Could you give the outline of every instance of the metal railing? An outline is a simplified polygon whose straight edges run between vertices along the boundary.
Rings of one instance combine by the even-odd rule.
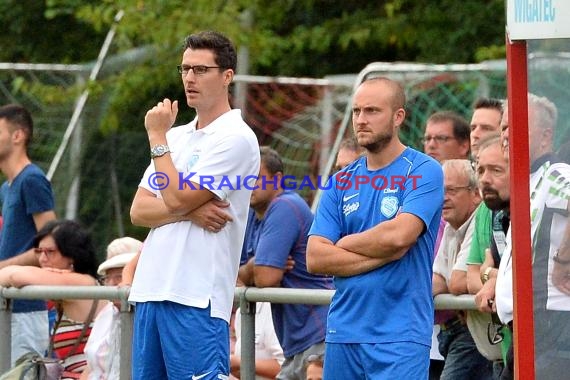
[[[120,380],[131,379],[131,343],[133,320],[130,306],[127,301],[130,289],[126,287],[86,286],[81,287],[61,286],[27,286],[20,289],[14,288],[0,288],[0,374],[10,369],[11,355],[10,351],[11,343],[11,316],[10,299],[94,299],[113,300],[117,299],[121,301],[120,320],[121,326],[120,365]],[[240,287],[235,289],[235,299],[240,305],[242,321],[241,326],[242,339],[241,356],[241,367],[240,371],[242,380],[255,380],[255,345],[254,341],[255,321],[255,303],[260,302],[310,304],[329,304],[335,290],[267,288]],[[437,310],[472,310],[476,309],[473,295],[454,296],[449,294],[435,296],[435,305]]]

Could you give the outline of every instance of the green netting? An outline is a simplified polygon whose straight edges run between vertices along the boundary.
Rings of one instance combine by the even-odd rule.
[[[116,90],[112,77],[99,82],[97,92],[91,94],[81,120],[81,135],[73,137],[52,180],[57,200],[56,206],[59,217],[65,217],[73,178],[80,178],[77,208],[78,218],[91,229],[101,257],[108,242],[122,234],[128,234],[143,240],[148,230],[131,225],[129,215],[131,202],[141,176],[148,163],[148,141],[142,125],[143,115],[135,115],[140,125],[110,131],[100,124],[108,113],[108,97]],[[328,156],[337,154],[329,151],[340,128],[356,76],[351,81],[331,79],[326,85],[317,80],[278,85],[248,76],[244,116],[258,136],[260,143],[272,146],[283,156],[287,173],[299,177],[310,175],[314,177],[321,172]],[[374,73],[396,78],[405,84],[408,99],[406,123],[400,135],[406,144],[421,149],[420,141],[427,118],[435,111],[453,110],[470,119],[472,103],[480,96],[502,98],[506,97],[505,64],[491,65],[486,70],[458,69],[456,65],[448,70],[446,66],[424,65],[421,71],[415,70],[413,64],[390,64],[390,71]],[[30,151],[31,157],[47,171],[69,123],[77,98],[83,89],[78,83],[84,83],[83,73],[77,70],[67,72],[43,70],[1,69],[0,74],[0,103],[19,102],[31,109],[36,124],[35,139]],[[570,85],[567,74],[570,58],[558,55],[540,58],[541,76],[531,77],[532,87],[551,95],[556,99],[569,99]],[[567,107],[559,107],[560,112],[558,136],[569,136],[570,120]],[[315,194],[308,187],[301,192],[309,201]],[[187,122],[191,116],[184,115],[179,122]],[[350,125],[343,134],[352,134]],[[323,152],[329,152],[325,158]]]

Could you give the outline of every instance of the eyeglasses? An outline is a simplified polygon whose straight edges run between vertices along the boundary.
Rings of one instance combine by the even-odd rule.
[[[178,65],[177,68],[178,72],[183,76],[186,76],[189,72],[191,69],[195,75],[203,75],[207,73],[209,69],[218,68],[220,68],[220,66],[210,66],[202,65],[186,66]]]
[[[495,345],[498,344],[503,341],[504,337],[504,335],[502,331],[503,325],[499,323],[500,324],[498,324],[493,321],[492,321],[488,323],[487,335],[488,339],[488,340],[491,345]]]
[[[422,144],[426,144],[433,140],[435,142],[439,144],[445,143],[446,142],[452,139],[456,138],[452,136],[436,135],[434,136],[424,136],[421,140]]]
[[[472,188],[472,187],[468,185],[469,186],[460,186],[452,187],[454,186],[444,187],[444,189],[445,193],[451,196],[455,196],[456,195],[462,190],[467,190]]]
[[[120,283],[122,280],[122,274],[120,273],[117,274],[100,276],[100,282],[104,284],[109,283]]]
[[[34,248],[34,253],[39,256],[43,253],[45,254],[48,259],[50,259],[53,257],[54,253],[58,251],[58,249],[56,248],[44,248],[36,247],[38,248]]]

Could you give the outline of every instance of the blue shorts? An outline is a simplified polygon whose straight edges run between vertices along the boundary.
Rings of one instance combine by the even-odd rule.
[[[398,342],[397,343],[355,344],[326,343],[324,362],[324,369],[323,378],[327,380],[366,379],[403,379],[428,380],[429,356],[430,347],[412,342]]]
[[[229,375],[229,325],[224,319],[210,317],[210,307],[203,309],[187,306],[167,301],[153,302],[136,303],[133,336],[132,379],[136,380],[193,379],[209,380],[214,379],[227,379]]]

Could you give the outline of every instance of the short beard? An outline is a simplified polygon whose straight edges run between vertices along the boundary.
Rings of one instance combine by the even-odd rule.
[[[493,198],[495,199],[488,200],[484,200],[485,205],[491,210],[496,211],[508,209],[510,205],[510,199],[504,200],[500,198]]]
[[[393,138],[393,133],[386,133],[381,135],[377,135],[374,141],[368,143],[360,144],[364,149],[371,153],[378,153],[385,149],[389,144]]]

